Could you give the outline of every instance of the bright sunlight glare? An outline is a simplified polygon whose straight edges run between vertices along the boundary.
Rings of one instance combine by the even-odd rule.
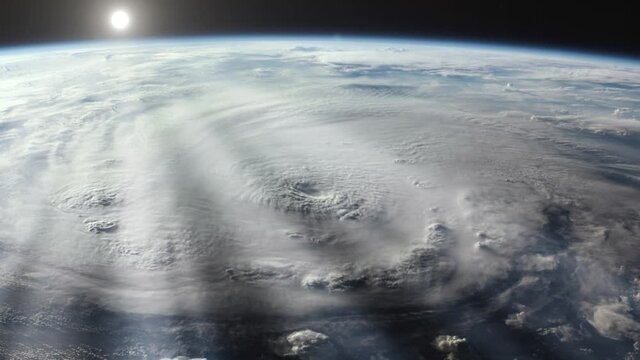
[[[130,17],[128,13],[124,11],[120,10],[113,12],[111,16],[111,25],[112,25],[114,29],[121,31],[127,29],[130,23]]]

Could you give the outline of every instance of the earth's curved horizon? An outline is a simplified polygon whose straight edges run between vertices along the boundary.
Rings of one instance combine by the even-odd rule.
[[[567,45],[547,45],[532,43],[522,43],[506,41],[474,40],[446,37],[436,37],[403,35],[349,34],[335,33],[337,34],[311,33],[307,34],[271,33],[264,34],[260,33],[225,33],[214,34],[171,36],[144,36],[138,37],[125,35],[93,39],[86,39],[46,42],[21,43],[0,45],[0,56],[21,53],[39,53],[57,50],[69,51],[73,49],[83,49],[112,48],[110,49],[145,46],[159,46],[176,45],[180,46],[202,44],[219,44],[232,42],[243,43],[258,42],[281,43],[304,43],[309,44],[318,43],[331,44],[350,43],[379,44],[396,45],[401,44],[419,46],[462,48],[495,52],[512,52],[534,54],[550,57],[558,57],[566,59],[602,61],[610,63],[626,64],[631,66],[640,64],[640,58],[631,54],[608,51],[600,51]]]
[[[0,359],[310,358],[383,359],[640,358],[640,62],[573,53],[443,41],[348,37],[341,38],[235,37],[69,44],[0,50]]]

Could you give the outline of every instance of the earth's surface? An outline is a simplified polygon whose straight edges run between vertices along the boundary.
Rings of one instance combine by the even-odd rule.
[[[179,357],[217,359],[295,358],[374,359],[640,358],[640,65],[629,61],[517,49],[395,40],[231,38],[7,49],[0,56],[0,359],[154,359]]]

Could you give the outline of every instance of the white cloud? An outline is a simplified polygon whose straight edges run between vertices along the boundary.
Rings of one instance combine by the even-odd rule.
[[[594,306],[589,321],[598,331],[601,334],[606,337],[618,340],[629,339],[636,341],[640,341],[640,323],[633,319],[630,306],[624,301],[604,303]]]
[[[328,341],[329,337],[321,333],[317,332],[307,329],[291,333],[285,338],[291,347],[291,353],[297,355],[304,354],[315,347],[319,346],[323,344]]]
[[[467,343],[467,340],[454,335],[440,335],[435,339],[433,344],[437,350],[447,353],[447,359],[453,360],[458,358],[458,353],[461,347]]]

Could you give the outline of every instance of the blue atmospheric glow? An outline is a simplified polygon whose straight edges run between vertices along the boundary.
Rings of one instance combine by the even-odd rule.
[[[245,35],[210,35],[200,36],[136,38],[112,40],[92,40],[35,44],[0,47],[0,55],[13,54],[30,54],[35,52],[75,50],[79,48],[88,49],[111,47],[119,48],[130,46],[182,46],[196,44],[218,44],[232,42],[253,42],[257,41],[321,43],[333,42],[340,43],[362,43],[366,44],[391,45],[435,46],[505,52],[513,52],[551,57],[568,58],[579,60],[615,62],[620,64],[633,65],[640,65],[640,59],[634,57],[595,52],[579,51],[564,48],[535,46],[498,42],[476,42],[472,41],[414,37],[364,36],[334,35],[297,35],[285,34],[255,35],[247,34]]]

